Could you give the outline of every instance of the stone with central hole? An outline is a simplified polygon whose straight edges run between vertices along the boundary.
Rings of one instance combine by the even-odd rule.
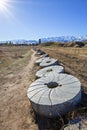
[[[52,61],[48,61],[45,63],[50,63]]]
[[[58,87],[58,83],[56,82],[50,82],[46,84],[48,88],[54,88]]]
[[[63,85],[56,83],[58,82],[51,82],[44,84],[47,85],[48,88],[52,88],[61,87]]]
[[[52,69],[48,69],[47,72],[52,72],[53,70]]]

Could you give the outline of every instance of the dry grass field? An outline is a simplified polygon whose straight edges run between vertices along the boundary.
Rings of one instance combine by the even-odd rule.
[[[34,65],[35,61],[38,58],[35,56],[35,52],[30,48],[32,47],[24,46],[0,46],[0,130],[38,130],[38,127],[34,119],[34,114],[29,101],[26,94],[27,94],[27,90],[29,86],[35,79],[35,73],[39,68],[38,66]],[[47,53],[52,57],[56,59],[64,66],[66,74],[67,73],[69,73],[79,78],[82,84],[83,92],[84,90],[82,101],[82,105],[85,106],[87,105],[87,48],[62,47],[52,46],[47,46],[45,47],[41,46],[36,47],[39,48]]]
[[[84,97],[82,101],[82,103],[83,101],[86,106],[87,104],[87,47],[80,48],[70,47],[66,47],[50,46],[40,46],[40,49],[44,51],[50,55],[50,57],[52,57],[56,59],[58,59],[58,60],[60,63],[61,64],[64,66],[65,70],[65,72],[73,75],[77,77],[81,82],[84,93]]]
[[[38,128],[36,124],[35,123],[33,116],[33,112],[29,101],[27,97],[27,90],[32,81],[33,79],[34,81],[35,76],[34,76],[36,69],[34,65],[35,60],[36,60],[35,54],[31,49],[30,47],[26,46],[0,46],[0,130],[38,130]],[[34,66],[34,70],[33,68]]]

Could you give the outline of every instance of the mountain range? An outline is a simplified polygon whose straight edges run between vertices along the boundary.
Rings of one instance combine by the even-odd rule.
[[[12,42],[12,44],[37,44],[37,41],[35,40],[26,40],[22,39],[18,39],[16,40],[10,40],[4,41],[0,41],[0,43],[5,44],[3,43],[8,43]]]
[[[74,36],[65,36],[55,37],[41,38],[41,42],[43,43],[46,42],[69,42],[82,41],[87,41],[87,35],[85,36],[76,37]]]
[[[72,36],[65,36],[53,37],[43,38],[39,38],[41,39],[41,43],[48,42],[63,42],[64,43],[69,42],[82,41],[87,41],[87,35],[85,36],[78,36],[80,37]],[[19,39],[17,40],[10,40],[4,41],[0,41],[0,44],[3,43],[9,42],[7,43],[12,42],[14,44],[36,44],[40,41],[38,40],[29,40]]]

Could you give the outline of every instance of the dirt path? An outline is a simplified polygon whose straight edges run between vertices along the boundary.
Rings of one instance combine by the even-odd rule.
[[[33,114],[30,103],[28,99],[26,93],[27,95],[27,89],[29,85],[32,81],[31,80],[32,77],[31,77],[34,65],[35,59],[36,61],[35,53],[32,49],[33,52],[31,56],[31,58],[27,66],[23,68],[20,73],[19,70],[17,74],[13,74],[5,75],[10,79],[1,87],[0,94],[0,130],[38,130],[38,126],[34,123],[34,119],[32,118]]]

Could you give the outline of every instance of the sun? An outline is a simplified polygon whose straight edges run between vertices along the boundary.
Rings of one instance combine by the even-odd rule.
[[[5,11],[8,7],[8,0],[0,0],[0,9],[1,11]]]
[[[17,14],[15,10],[17,9],[16,5],[19,4],[23,3],[21,4],[23,4],[24,1],[29,1],[27,0],[0,0],[0,17],[5,18],[11,21],[12,20],[18,21],[15,15]]]
[[[0,0],[0,16],[1,14],[4,18],[4,16],[8,18],[8,19],[11,18],[9,19],[14,18],[14,16],[12,12],[13,5],[12,7],[14,1],[15,3],[15,0],[14,0]]]

